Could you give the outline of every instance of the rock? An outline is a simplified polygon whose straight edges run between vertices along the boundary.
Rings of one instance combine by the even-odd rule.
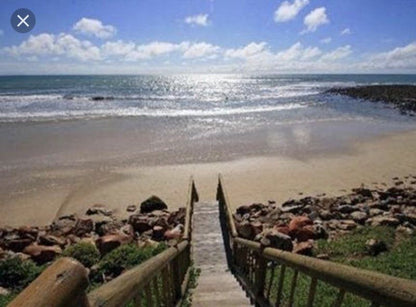
[[[77,222],[77,218],[76,216],[72,214],[73,215],[68,215],[59,217],[58,219],[53,222],[52,227],[53,230],[57,230],[60,233],[64,235],[68,234],[72,232]]]
[[[17,229],[17,231],[18,233],[21,238],[28,238],[34,241],[35,241],[38,235],[38,229],[34,227],[24,226],[22,226]]]
[[[128,211],[126,212],[135,212],[137,210],[137,206],[133,204],[131,205],[129,205],[126,210]]]
[[[0,288],[0,296],[6,296],[10,294],[12,292],[7,289],[2,287],[1,287]]]
[[[350,214],[351,219],[361,224],[365,224],[364,223],[368,217],[367,213],[360,211],[355,211]]]
[[[353,206],[349,205],[343,205],[339,206],[337,210],[342,213],[347,213],[347,214],[355,211],[356,210]]]
[[[292,251],[293,247],[293,244],[291,239],[290,236],[281,233],[273,229],[269,229],[264,231],[260,234],[256,236],[256,241],[260,241],[260,243],[264,246],[275,248],[287,251]]]
[[[286,206],[280,209],[284,213],[292,213],[296,214],[301,213],[301,212],[303,208],[303,206],[301,205],[295,205],[291,206]]]
[[[293,218],[292,219],[289,224],[289,230],[291,231],[295,231],[307,225],[311,225],[314,223],[308,217],[304,216],[297,216]]]
[[[294,253],[303,255],[312,256],[313,244],[311,241],[304,241],[306,242],[301,242],[294,245],[293,251]]]
[[[384,212],[383,210],[376,208],[371,208],[373,209],[369,209],[369,214],[371,217],[383,214]]]
[[[398,233],[408,235],[413,235],[415,231],[412,228],[403,226],[401,225],[396,228],[396,233]]]
[[[290,231],[289,227],[285,225],[281,225],[283,226],[274,226],[273,229],[275,229],[277,231],[286,235],[289,235]]]
[[[311,239],[315,239],[316,235],[315,237],[314,226],[312,225],[308,225],[301,228],[294,230],[290,232],[290,236],[294,239],[295,239],[299,242],[302,242],[307,241]]]
[[[186,210],[185,206],[178,209],[178,210],[171,213],[168,219],[168,223],[171,224],[177,225],[178,224],[185,224]],[[155,212],[154,210],[153,214]]]
[[[94,227],[94,225],[93,220],[88,218],[89,219],[78,219],[73,231],[75,235],[81,237],[93,231]]]
[[[58,246],[46,246],[34,244],[28,246],[22,251],[26,254],[30,256],[36,263],[41,264],[52,261],[56,256],[62,253],[62,249]]]
[[[43,235],[39,236],[39,243],[42,245],[48,246],[52,246],[57,245],[61,247],[61,248],[65,246],[67,242],[65,238],[53,236],[54,235]]]
[[[86,215],[98,215],[111,216],[113,212],[112,211],[112,210],[106,208],[104,205],[100,204],[96,204],[94,205],[86,211]]]
[[[387,251],[387,247],[384,241],[374,239],[370,239],[366,241],[365,246],[366,244],[366,249],[369,255],[374,256],[375,256],[384,251]]]
[[[150,239],[145,239],[147,240],[140,241],[138,242],[138,246],[139,248],[152,247],[154,248],[158,246],[159,244],[159,243]]]
[[[399,220],[393,217],[385,216],[378,216],[367,220],[367,222],[370,222],[372,226],[395,226],[399,225]]]
[[[140,208],[140,212],[142,213],[146,213],[151,212],[155,210],[163,210],[168,208],[166,204],[159,198],[156,196],[151,196],[146,200],[141,203]]]
[[[152,235],[152,239],[156,241],[162,241],[164,238],[165,229],[163,227],[159,226],[154,226],[153,229]]]
[[[139,232],[140,234],[151,229],[152,229],[152,224],[151,226],[149,220],[147,217],[140,215],[131,215],[129,219],[128,223],[131,224],[135,231]]]
[[[250,207],[247,205],[243,205],[239,207],[238,207],[236,211],[236,213],[242,216],[243,216],[248,213],[250,213]]]
[[[329,220],[333,218],[333,214],[328,210],[321,210],[319,214],[322,220]]]
[[[174,228],[170,230],[168,230],[164,233],[164,237],[168,240],[176,239],[180,239],[182,236],[184,229],[184,227],[181,223]]]
[[[352,220],[343,220],[337,225],[339,229],[346,230],[348,231],[349,230],[355,229],[357,226],[357,224]]]
[[[253,240],[256,234],[255,235],[255,231],[252,226],[250,222],[246,221],[244,221],[241,223],[236,225],[236,229],[239,236],[241,236],[241,237],[249,240]]]
[[[366,188],[361,187],[361,188],[352,189],[353,192],[357,194],[367,198],[371,198],[372,200],[373,196],[371,190]]]
[[[117,233],[119,234],[112,234],[103,236],[97,239],[95,242],[96,245],[102,256],[106,254],[112,250],[123,244],[127,244],[132,242],[133,238],[130,236],[126,235],[122,233]]]
[[[22,238],[24,239],[19,238],[15,238],[15,239],[8,240],[6,239],[5,243],[5,247],[10,250],[14,252],[20,252],[22,251],[28,246],[34,242],[34,240],[30,238]]]
[[[134,237],[134,229],[132,225],[129,224],[125,224],[127,225],[124,225],[120,228],[120,232],[124,234],[129,236]]]

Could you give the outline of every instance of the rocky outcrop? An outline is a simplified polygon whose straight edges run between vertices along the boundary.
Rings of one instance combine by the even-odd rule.
[[[404,179],[394,178],[395,182],[401,184],[385,189],[370,189],[363,186],[352,190],[350,194],[334,197],[307,197],[289,200],[279,205],[272,201],[265,204],[255,203],[238,207],[233,217],[236,224],[236,228],[239,236],[246,239],[255,240],[263,244],[287,250],[292,250],[284,239],[290,239],[293,247],[293,252],[306,255],[312,254],[314,240],[321,239],[333,239],[365,225],[396,227],[397,231],[406,234],[413,234],[416,229],[416,191],[414,187],[416,176],[408,176]],[[369,254],[376,254],[382,250],[381,244],[377,243],[369,249]],[[286,242],[283,247],[281,242]]]
[[[59,217],[50,225],[39,227],[22,226],[18,228],[6,227],[0,227],[0,260],[9,257],[19,257],[23,259],[32,259],[39,264],[51,261],[70,245],[80,242],[87,242],[96,246],[102,256],[121,245],[126,244],[137,244],[141,246],[146,242],[158,242],[165,241],[169,244],[175,245],[181,238],[183,234],[186,211],[184,207],[172,212],[167,210],[166,204],[157,197],[153,196],[142,203],[140,207],[142,212],[137,214],[135,205],[127,207],[132,214],[126,219],[118,219],[111,210],[101,204],[95,204],[86,210],[85,214],[80,216],[73,214]]]

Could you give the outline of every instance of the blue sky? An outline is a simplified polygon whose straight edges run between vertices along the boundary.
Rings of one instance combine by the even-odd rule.
[[[2,0],[0,14],[0,74],[40,73],[135,73],[158,72],[260,72],[268,73],[353,72],[416,73],[416,0],[289,0],[285,1],[255,0],[192,0],[171,0],[124,1],[84,0],[64,1]],[[15,32],[10,25],[10,17],[14,10],[21,7],[30,8],[36,15],[36,26],[33,31],[23,34]]]

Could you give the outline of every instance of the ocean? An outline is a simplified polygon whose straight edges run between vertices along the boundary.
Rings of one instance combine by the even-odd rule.
[[[0,160],[4,169],[33,165],[75,164],[91,161],[123,162],[130,161],[141,164],[158,164],[209,161],[220,161],[249,156],[270,155],[285,155],[304,159],[316,154],[327,154],[333,152],[348,152],[353,142],[394,133],[416,129],[415,117],[406,115],[384,103],[376,103],[325,93],[328,88],[372,84],[416,84],[416,75],[207,75],[131,76],[0,76]]]
[[[279,113],[278,120],[332,120],[345,116],[360,116],[383,117],[383,112],[373,105],[369,106],[344,97],[340,99],[323,93],[326,89],[333,87],[351,86],[367,84],[386,84],[397,83],[416,84],[416,75],[268,75],[264,76],[246,75],[191,75],[151,76],[0,76],[0,122],[39,121],[86,119],[117,117],[153,117],[214,118],[222,116]],[[373,112],[368,109],[378,109]]]

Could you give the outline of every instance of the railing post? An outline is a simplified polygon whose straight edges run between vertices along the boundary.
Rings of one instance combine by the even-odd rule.
[[[179,262],[180,254],[179,256],[175,258],[172,262],[172,268],[173,280],[174,302],[176,303],[181,297],[181,289],[180,270],[180,266]]]
[[[264,294],[265,284],[266,274],[267,262],[265,258],[260,254],[257,254],[257,266],[255,274],[255,292],[256,298],[264,298]]]

